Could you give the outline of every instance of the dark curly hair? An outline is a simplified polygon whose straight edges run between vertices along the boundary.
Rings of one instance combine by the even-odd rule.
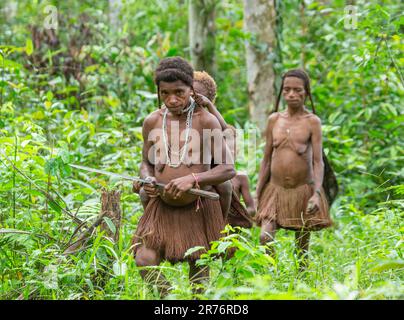
[[[207,98],[213,103],[215,102],[217,90],[217,86],[215,81],[214,80],[207,72],[203,71],[195,71],[194,74],[194,82],[198,82],[202,84],[205,89],[207,93]]]
[[[159,109],[161,105],[159,90],[159,85],[161,81],[168,82],[174,82],[180,80],[184,83],[189,86],[193,89],[193,77],[194,69],[184,58],[177,56],[175,57],[170,57],[162,59],[159,63],[155,71],[154,81],[157,86],[158,102]]]
[[[178,57],[169,57],[161,60],[157,67],[155,71],[155,75],[154,80],[157,87],[161,81],[170,82],[174,82],[180,80],[192,88],[193,80],[193,72],[194,72],[193,68],[186,60],[182,58],[177,56]]]

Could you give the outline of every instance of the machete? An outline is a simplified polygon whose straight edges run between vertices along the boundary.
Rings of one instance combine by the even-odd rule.
[[[78,165],[73,164],[69,164],[71,167],[90,172],[98,173],[101,174],[116,177],[127,180],[140,182],[142,184],[153,184],[153,183],[137,177],[129,176],[115,173],[106,171],[105,170],[95,169],[89,167]],[[212,200],[218,200],[220,196],[216,193],[204,190],[192,188],[186,192],[188,193],[199,196],[205,197]],[[165,186],[165,184],[156,182],[155,184],[158,188],[163,189]]]

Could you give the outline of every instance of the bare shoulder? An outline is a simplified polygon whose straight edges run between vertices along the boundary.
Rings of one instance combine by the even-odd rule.
[[[205,109],[201,108],[198,113],[200,117],[200,123],[202,124],[203,128],[210,129],[214,129],[218,128],[221,129],[221,127],[220,123],[216,117]]]
[[[317,127],[321,126],[321,119],[315,114],[311,113],[307,115],[308,120],[312,126]]]
[[[280,112],[275,112],[271,113],[268,117],[267,122],[268,120],[268,124],[273,123],[277,120],[282,113]]]
[[[267,134],[271,133],[277,120],[281,114],[280,112],[273,112],[268,116],[266,130],[266,134]]]
[[[151,113],[147,116],[146,117],[143,123],[143,127],[149,129],[153,128],[156,123],[157,123],[161,116],[161,110],[157,110]]]

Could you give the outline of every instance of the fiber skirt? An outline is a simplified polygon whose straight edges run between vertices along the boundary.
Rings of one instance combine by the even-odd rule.
[[[259,226],[266,223],[275,222],[278,227],[295,230],[303,230],[312,231],[330,227],[333,223],[330,217],[327,200],[323,189],[321,189],[320,200],[320,208],[315,214],[307,214],[306,210],[309,200],[313,194],[312,187],[307,184],[302,185],[295,188],[286,188],[270,183],[265,188],[259,200],[256,221]]]
[[[200,208],[196,212],[196,202],[190,204],[182,207],[176,207],[170,206],[163,202],[160,197],[150,199],[142,217],[140,218],[137,229],[132,240],[135,256],[138,249],[142,246],[157,251],[163,260],[167,260],[173,263],[181,261],[196,261],[204,251],[203,249],[193,253],[185,258],[184,256],[187,250],[197,246],[201,246],[208,250],[210,246],[210,242],[219,239],[225,224],[220,206],[220,202],[204,198],[201,198]]]
[[[235,191],[233,189],[232,195],[231,204],[229,212],[227,219],[227,223],[234,227],[239,226],[237,227],[251,228],[253,225],[253,221],[246,209],[240,201],[240,200]]]

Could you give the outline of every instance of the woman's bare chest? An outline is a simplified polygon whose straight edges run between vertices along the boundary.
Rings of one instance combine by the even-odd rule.
[[[311,139],[311,134],[310,125],[307,120],[307,118],[299,119],[290,119],[280,118],[276,123],[273,129],[272,134],[273,140],[273,144],[274,150],[281,146],[290,147],[300,154],[305,152],[310,143]]]

